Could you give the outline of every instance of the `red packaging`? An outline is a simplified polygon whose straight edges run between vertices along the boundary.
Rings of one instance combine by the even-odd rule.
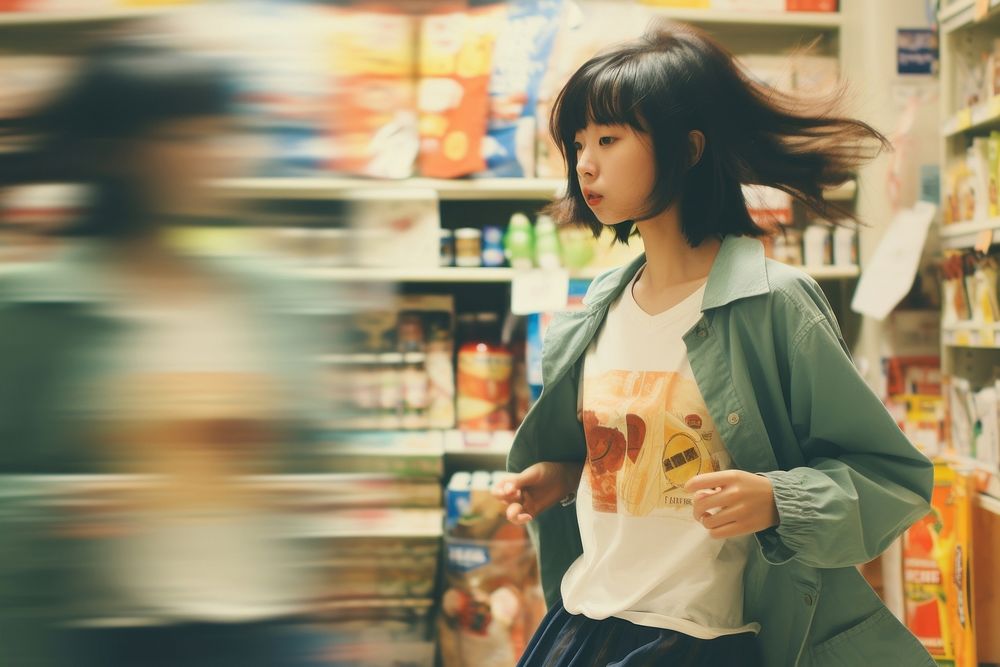
[[[828,12],[838,12],[838,4],[837,0],[786,0],[786,11],[793,11]]]
[[[421,22],[418,101],[419,113],[420,153],[419,164],[422,175],[437,178],[453,178],[481,171],[486,167],[482,152],[482,142],[487,129],[489,102],[488,88],[492,67],[494,46],[505,17],[505,5],[490,5],[481,8],[430,15],[423,18]]]

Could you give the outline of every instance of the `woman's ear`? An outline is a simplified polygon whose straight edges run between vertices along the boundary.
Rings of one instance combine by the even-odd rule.
[[[699,163],[704,152],[705,140],[704,134],[698,130],[692,130],[689,134],[689,142],[690,154],[689,167],[693,167]]]

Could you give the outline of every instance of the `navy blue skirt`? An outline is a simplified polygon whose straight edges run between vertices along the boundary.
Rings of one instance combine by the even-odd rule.
[[[729,635],[709,640],[699,639],[675,631],[638,625],[613,617],[599,621],[567,612],[561,601],[549,610],[518,663],[519,667],[760,667],[761,663],[756,636],[752,633]]]

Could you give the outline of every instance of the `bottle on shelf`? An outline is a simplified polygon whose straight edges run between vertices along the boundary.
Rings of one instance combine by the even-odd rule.
[[[476,326],[471,337],[465,340],[458,353],[457,394],[457,422],[459,430],[486,431],[508,430],[512,428],[510,409],[512,394],[512,381],[513,357],[509,347],[500,343],[499,319],[496,313],[481,313],[475,317]]]
[[[535,231],[528,217],[522,213],[516,213],[511,216],[504,241],[505,253],[510,266],[516,269],[530,269],[534,267],[535,243]]]

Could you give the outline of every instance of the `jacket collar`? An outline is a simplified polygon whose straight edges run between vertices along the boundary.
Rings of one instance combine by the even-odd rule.
[[[759,240],[747,237],[726,236],[710,271],[701,308],[702,312],[725,306],[735,301],[771,292],[763,246]],[[628,264],[607,274],[595,287],[593,292],[586,300],[586,305],[592,309],[603,308],[620,295],[646,261],[646,254],[642,254]]]

